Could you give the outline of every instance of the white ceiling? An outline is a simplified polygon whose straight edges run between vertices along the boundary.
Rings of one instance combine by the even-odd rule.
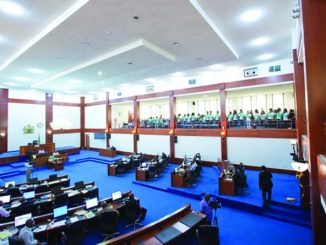
[[[14,2],[22,8],[23,14],[13,15],[6,13],[0,5],[0,87],[31,88],[47,91],[62,91],[86,94],[90,91],[117,90],[126,83],[130,85],[149,84],[147,79],[182,71],[189,72],[195,68],[201,67],[204,72],[207,66],[223,63],[242,66],[249,66],[264,62],[258,56],[268,53],[273,55],[268,61],[292,58],[291,33],[293,22],[291,13],[295,0],[154,0],[35,0],[13,1],[1,0],[0,2]],[[243,22],[240,17],[242,13],[252,9],[261,9],[261,18],[252,22]],[[256,46],[250,43],[259,36],[269,38],[269,42],[264,45]],[[29,71],[30,67],[40,69],[44,72],[35,74]]]

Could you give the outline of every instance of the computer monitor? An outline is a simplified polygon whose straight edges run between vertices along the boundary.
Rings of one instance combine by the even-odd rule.
[[[11,183],[13,187],[14,185],[15,187],[15,181],[9,181],[11,182],[6,182],[5,184],[5,188],[8,188]]]
[[[33,142],[33,145],[37,145],[38,144],[38,140],[33,140],[32,144]]]
[[[20,227],[24,225],[25,225],[26,221],[31,218],[32,218],[32,214],[30,213],[28,213],[23,215],[17,216],[15,218],[15,227]]]
[[[49,180],[52,181],[57,179],[57,174],[53,174],[49,175]]]
[[[68,211],[66,204],[65,206],[63,206],[56,208],[53,209],[53,214],[54,218],[57,218],[67,215]]]
[[[98,206],[98,200],[97,198],[94,198],[86,200],[86,209],[91,209]]]
[[[28,181],[29,184],[34,184],[32,185],[37,184],[38,184],[38,178],[37,177],[35,178],[30,178]]]
[[[24,198],[27,199],[35,198],[35,191],[30,191],[28,192],[24,192],[23,195]]]
[[[118,192],[113,192],[112,195],[112,200],[115,201],[122,198],[122,195],[121,191],[116,191]]]
[[[9,203],[11,198],[11,196],[10,195],[6,195],[4,196],[0,196],[0,200],[5,204],[5,203]]]
[[[80,182],[75,182],[75,183],[74,186],[75,184],[75,189],[83,189],[84,187],[84,182],[82,181],[78,181]]]
[[[55,186],[51,188],[51,193],[54,195],[60,194],[62,191],[61,190],[61,186]]]

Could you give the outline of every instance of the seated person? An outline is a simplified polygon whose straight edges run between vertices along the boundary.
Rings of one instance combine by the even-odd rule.
[[[198,166],[196,162],[195,162],[190,166],[189,171],[191,171],[191,172],[196,170]]]
[[[34,234],[32,230],[32,229],[35,225],[35,223],[33,219],[29,219],[25,222],[25,226],[20,230],[18,237],[19,239],[23,240],[24,244],[27,245],[32,245],[41,244],[39,241],[34,238]]]
[[[21,196],[22,194],[18,187],[14,186],[12,185],[14,184],[9,184],[8,189],[7,187],[7,192],[10,196],[11,194],[11,198]]]
[[[144,220],[147,212],[147,209],[143,207],[140,206],[138,201],[134,199],[134,195],[131,191],[131,193],[129,193],[128,197],[125,202],[125,208],[126,212],[128,210],[128,206],[130,203],[137,204],[139,207],[140,212],[140,216],[139,220],[140,222]]]
[[[98,215],[100,215],[106,212],[110,212],[114,211],[112,212],[117,212],[119,215],[119,212],[111,207],[107,205],[109,204],[106,203],[106,201],[102,201],[101,204],[101,209],[98,213]]]
[[[10,211],[9,213],[6,209],[5,210],[3,206],[4,204],[2,200],[0,200],[0,218],[5,218],[10,216]]]

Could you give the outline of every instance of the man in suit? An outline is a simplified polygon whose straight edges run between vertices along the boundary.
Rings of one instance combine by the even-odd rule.
[[[268,201],[271,201],[271,197],[273,184],[272,179],[272,174],[267,170],[265,166],[261,166],[261,171],[259,175],[259,188],[260,188],[262,192],[263,202],[263,207],[266,208],[267,206],[266,192],[267,194],[268,192]]]
[[[128,209],[128,204],[131,203],[138,205],[140,210],[140,215],[139,222],[143,221],[145,218],[147,211],[147,209],[143,207],[140,206],[138,201],[134,199],[134,195],[131,191],[131,193],[129,193],[128,198],[126,201],[126,205],[125,206],[127,211]]]
[[[100,215],[106,212],[117,212],[118,214],[120,213],[116,210],[107,205],[106,201],[102,201],[101,204],[101,209],[98,213],[98,215]]]

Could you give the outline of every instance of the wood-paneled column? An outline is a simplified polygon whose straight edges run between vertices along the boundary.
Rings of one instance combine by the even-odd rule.
[[[301,0],[301,15],[303,26],[304,54],[304,68],[305,88],[306,102],[307,124],[308,144],[310,171],[312,212],[313,242],[317,245],[326,243],[326,235],[325,231],[326,223],[326,216],[321,203],[321,193],[318,184],[319,181],[318,174],[317,156],[326,152],[326,146],[325,137],[323,133],[323,125],[326,121],[326,68],[325,64],[326,50],[325,46],[326,42],[326,34],[325,30],[326,16],[326,1],[320,0]]]
[[[220,117],[221,123],[221,130],[222,128],[221,137],[221,154],[222,160],[227,160],[227,137],[226,139],[227,133],[227,126],[226,107],[226,97],[225,84],[223,83],[221,84],[220,85],[219,95],[220,99],[220,111],[221,119]]]
[[[176,124],[176,98],[174,95],[173,90],[169,96],[169,100],[170,118],[170,130],[172,130],[172,132],[170,135],[170,159],[174,159],[175,157],[175,137],[174,132]]]
[[[134,152],[137,153],[138,151],[138,140],[137,140],[139,136],[138,137],[137,130],[139,125],[140,119],[140,104],[136,97],[135,97],[133,101],[134,115],[134,135],[133,139],[134,143]]]
[[[0,153],[7,152],[8,150],[8,93],[9,95],[8,89],[0,89]]]
[[[46,106],[46,118],[45,127],[46,143],[53,143],[53,134],[52,129],[50,123],[53,122],[53,94],[51,93],[47,93],[45,94]]]
[[[110,135],[110,130],[112,126],[111,124],[112,120],[112,113],[111,106],[109,102],[109,92],[106,92],[106,136],[107,134],[106,141],[106,147],[108,148],[110,145],[110,139],[111,133]]]
[[[298,63],[298,61],[297,50],[293,50],[293,54],[294,76],[294,89],[295,95],[296,117],[297,139],[299,150],[299,157],[302,158],[302,147],[301,136],[306,134],[306,125],[307,127],[306,118],[305,97],[304,73],[304,69],[303,64]]]
[[[81,97],[80,100],[80,141],[81,149],[85,149],[85,97]]]

